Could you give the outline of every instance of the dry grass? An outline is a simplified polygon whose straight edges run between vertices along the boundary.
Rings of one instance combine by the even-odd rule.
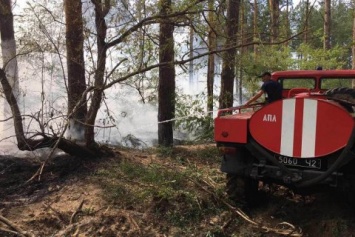
[[[56,158],[45,170],[42,182],[34,182],[24,185],[24,181],[32,175],[38,164],[34,162],[12,158],[0,161],[4,168],[0,176],[0,201],[1,215],[20,228],[37,236],[202,236],[210,237],[237,236],[247,237],[262,236],[283,236],[292,227],[288,224],[294,225],[296,231],[293,235],[299,234],[301,229],[304,236],[350,236],[354,231],[354,214],[346,205],[331,195],[322,194],[305,197],[298,196],[286,189],[278,186],[262,191],[267,197],[263,206],[253,210],[247,210],[248,217],[244,218],[227,198],[224,191],[225,177],[219,170],[220,158],[214,144],[194,146],[181,146],[170,149],[155,148],[144,150],[117,148],[115,157],[84,163],[71,157]],[[17,236],[5,231],[0,231],[0,236]],[[0,224],[0,229],[10,228],[5,224]]]

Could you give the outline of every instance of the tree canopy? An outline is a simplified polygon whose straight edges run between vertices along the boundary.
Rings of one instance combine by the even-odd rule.
[[[243,103],[243,98],[253,93],[258,86],[255,76],[266,70],[271,71],[290,69],[314,69],[320,65],[324,69],[351,68],[353,40],[352,35],[354,6],[347,1],[331,1],[329,33],[325,34],[325,3],[318,1],[300,1],[294,6],[290,0],[257,0],[253,1],[219,0],[171,1],[168,10],[162,11],[165,1],[132,0],[110,1],[89,0],[83,1],[59,1],[33,0],[24,2],[16,1],[12,6],[16,56],[19,66],[19,92],[13,101],[11,85],[7,84],[10,74],[5,70],[10,60],[3,58],[6,51],[2,50],[3,64],[1,71],[2,94],[13,109],[3,115],[2,121],[15,119],[15,125],[23,129],[17,129],[17,144],[21,140],[23,144],[18,148],[32,150],[41,147],[54,147],[62,144],[61,148],[72,146],[66,152],[71,152],[79,146],[98,155],[98,143],[120,144],[130,139],[130,145],[145,142],[135,134],[120,135],[127,126],[122,125],[124,120],[140,120],[142,129],[150,127],[157,129],[158,117],[154,112],[170,103],[172,107],[161,115],[159,122],[170,121],[175,128],[195,122],[196,126],[185,126],[185,134],[191,134],[204,131],[197,124],[207,124],[206,128],[211,129],[211,117],[206,115],[225,102],[226,91],[230,94],[226,106]],[[196,97],[199,102],[203,99],[204,103],[196,103],[188,96],[184,96],[180,87],[188,78],[203,82],[201,92],[209,95]],[[144,104],[153,109],[153,121],[142,111],[133,111],[134,104]],[[170,132],[159,138],[161,145],[171,145],[174,134]],[[67,134],[73,130],[73,126],[85,135],[80,142]],[[172,43],[163,43],[162,29],[168,26],[169,39]],[[201,123],[195,111],[205,111],[206,123]],[[187,114],[185,122],[172,122],[177,119],[176,110],[180,114]],[[158,88],[168,80],[177,85],[170,84],[169,91]],[[329,34],[329,49],[322,46]],[[6,134],[3,128],[2,140],[14,134]],[[5,8],[1,8],[1,18],[5,19]],[[77,155],[90,153],[75,152]],[[171,69],[164,73],[163,68]],[[2,37],[2,46],[6,43]],[[165,52],[164,61],[161,55]]]

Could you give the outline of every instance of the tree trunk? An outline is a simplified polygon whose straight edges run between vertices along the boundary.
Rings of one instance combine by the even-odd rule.
[[[140,52],[138,60],[138,68],[142,69],[144,65],[145,49],[145,38],[146,30],[144,29],[142,29],[138,31],[139,39],[139,48]],[[137,18],[139,22],[143,20],[145,15],[145,0],[136,0],[136,3],[135,3],[137,11]]]
[[[0,80],[5,96],[7,102],[11,109],[11,113],[13,117],[14,121],[15,134],[17,142],[17,146],[21,149],[25,149],[26,145],[25,137],[23,128],[22,119],[21,113],[18,105],[17,100],[12,90],[12,89],[11,85],[7,79],[5,70],[0,69]]]
[[[47,134],[38,133],[33,135],[34,139],[27,139],[24,133],[22,116],[19,108],[18,101],[16,97],[18,94],[18,86],[17,71],[16,50],[16,46],[14,38],[13,19],[10,6],[10,1],[0,1],[0,22],[3,56],[5,65],[7,65],[5,70],[0,69],[0,82],[7,102],[11,110],[15,130],[15,134],[17,142],[17,147],[21,150],[35,150],[39,148],[49,147],[53,147],[58,140],[61,139],[57,145],[58,148],[70,154],[82,157],[92,157],[94,153],[69,141],[58,137],[48,137]]]
[[[3,67],[7,76],[9,84],[8,90],[11,90],[11,93],[13,93],[15,99],[18,100],[20,94],[19,90],[18,71],[18,67],[16,55],[16,44],[14,35],[13,20],[13,16],[11,8],[11,0],[4,0],[0,2],[0,22],[1,44]],[[14,132],[13,127],[12,120],[11,120],[1,123],[0,138],[4,138],[13,135]],[[3,105],[4,110],[0,112],[0,120],[3,120],[12,116],[12,109],[4,100]]]
[[[159,40],[159,62],[165,64],[159,67],[158,103],[158,141],[159,145],[166,146],[173,146],[173,121],[166,122],[166,120],[170,120],[174,118],[175,108],[175,70],[173,62],[174,60],[174,40],[173,36],[174,26],[170,19],[165,19],[163,18],[160,23]],[[160,5],[161,9],[160,10],[161,15],[166,15],[171,9],[171,0],[161,0]]]
[[[258,22],[258,13],[259,15],[258,6],[258,1],[256,0],[254,0],[254,5],[253,3],[254,8],[253,19],[253,36],[254,34],[253,40],[256,41],[256,39],[259,39],[259,35]],[[255,44],[253,46],[254,55],[256,56],[257,54],[257,50],[258,46],[259,45]]]
[[[308,34],[309,26],[309,19],[310,5],[309,0],[306,0],[305,3],[306,8],[305,11],[305,15],[304,30],[303,39],[303,43],[306,44],[308,43],[308,38],[309,32]]]
[[[213,109],[213,88],[214,84],[215,68],[215,54],[209,54],[208,57],[207,79],[207,111],[212,111]],[[215,20],[214,4],[214,0],[209,0],[208,3],[209,11],[208,15],[209,25],[210,26],[208,36],[208,43],[209,51],[213,51],[216,50],[217,45],[215,44],[217,43],[215,29]],[[212,113],[211,116],[213,116]]]
[[[6,74],[12,89],[12,90],[16,97],[19,95],[18,69],[17,61],[16,56],[16,44],[14,35],[13,20],[13,15],[11,9],[11,0],[4,0],[0,2],[0,19],[1,41],[1,45],[3,62],[5,69]]]
[[[190,59],[193,58],[194,54],[194,30],[192,26],[190,27],[189,38],[189,55]],[[189,65],[189,85],[194,87],[195,86],[193,74],[194,72],[194,60],[190,60]]]
[[[240,5],[240,0],[228,0],[227,14],[226,29],[227,34],[224,48],[227,49],[223,56],[221,78],[221,89],[219,99],[219,107],[220,109],[234,106],[233,105],[233,92],[235,73],[235,63],[237,39],[238,22]]]
[[[285,17],[285,21],[286,27],[284,27],[285,32],[285,36],[288,40],[289,39],[291,35],[290,28],[291,30],[290,19],[290,13],[289,9],[290,5],[289,0],[286,0],[286,4]],[[288,47],[290,42],[288,41],[286,41],[285,44],[286,47]]]
[[[68,115],[72,112],[77,103],[80,99],[86,88],[83,45],[84,43],[83,30],[82,7],[81,0],[65,0],[64,4],[66,20],[66,36],[67,58],[68,80]],[[84,125],[87,113],[87,106],[86,101],[81,104],[68,120],[70,124],[67,131],[67,135],[68,139],[83,142],[84,140]]]
[[[271,33],[270,42],[273,43],[277,42],[279,35],[279,0],[269,0],[270,11],[271,21]]]
[[[18,104],[14,95],[14,93],[12,93],[11,86],[7,78],[4,70],[0,69],[0,82],[4,91],[5,96],[7,101],[10,106],[12,114],[14,121],[15,129],[15,133],[17,141],[17,147],[21,150],[27,150],[32,151],[41,148],[50,147],[54,147],[58,141],[57,149],[58,148],[69,154],[80,157],[86,157],[84,158],[94,157],[96,154],[90,150],[76,144],[68,140],[62,138],[56,137],[49,137],[45,134],[36,134],[35,139],[27,139],[24,134],[23,126],[22,122],[22,118]]]
[[[330,28],[331,20],[331,0],[325,0],[324,3],[324,11],[325,9],[324,16],[324,50],[327,50],[331,48],[330,36],[331,26]]]
[[[244,45],[248,43],[250,39],[247,33],[248,31],[248,17],[246,13],[246,8],[245,4],[242,4],[240,8],[240,15],[239,20],[240,18],[239,26],[240,24],[240,42]],[[242,60],[238,60],[237,62],[236,79],[236,84],[235,82],[236,87],[236,91],[238,96],[238,100],[239,104],[242,104],[243,95],[242,93],[243,85],[242,81],[243,77],[243,64]],[[239,50],[240,54],[239,53],[240,58],[243,58],[248,52],[248,47],[244,46]]]
[[[105,41],[107,32],[107,27],[105,17],[109,11],[111,6],[110,1],[106,1],[103,4],[102,1],[96,0],[91,0],[95,7],[95,22],[97,34],[97,68],[94,77],[94,87],[95,87],[90,106],[86,123],[91,126],[86,127],[85,135],[86,145],[87,147],[91,147],[95,145],[95,137],[94,128],[96,117],[102,101],[102,96],[104,84],[104,76],[106,65],[107,49],[107,45]]]

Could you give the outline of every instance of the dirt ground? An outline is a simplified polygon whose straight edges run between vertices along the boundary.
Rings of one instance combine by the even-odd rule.
[[[224,184],[224,176],[219,172],[218,165],[219,161],[213,162],[212,158],[205,160],[201,156],[204,146],[183,146],[174,154],[174,158],[160,157],[153,151],[122,149],[116,149],[116,156],[92,161],[87,161],[64,155],[51,159],[44,169],[40,180],[36,179],[30,180],[42,164],[36,159],[0,156],[0,236],[59,236],[155,236],[159,237],[168,236],[284,236],[355,236],[355,213],[336,192],[321,193],[308,196],[295,195],[284,187],[263,188],[262,194],[266,196],[265,205],[246,212],[248,220],[243,219],[234,208],[228,207],[221,198],[225,196],[219,187]],[[177,178],[171,181],[167,180],[172,186],[165,186],[164,181],[155,187],[155,183],[145,183],[144,179],[131,179],[129,174],[136,171],[127,171],[126,176],[117,171],[116,175],[108,174],[107,170],[122,169],[133,163],[133,167],[142,167],[140,172],[144,172],[144,167],[154,168],[158,164],[165,169],[177,170],[187,173],[188,169],[192,176],[183,181],[181,186],[173,186]],[[106,188],[119,183],[122,187],[129,186],[131,191],[110,196],[115,191]],[[157,194],[142,196],[142,191],[139,198],[133,197],[133,189],[146,190]],[[292,228],[296,231],[291,234],[283,234],[281,230]],[[206,177],[203,170],[209,170]],[[190,188],[185,190],[184,183]],[[170,187],[181,190],[169,190]],[[200,213],[193,217],[193,212]],[[126,166],[118,166],[123,162]],[[164,186],[164,191],[159,190]],[[191,182],[193,176],[195,181]]]

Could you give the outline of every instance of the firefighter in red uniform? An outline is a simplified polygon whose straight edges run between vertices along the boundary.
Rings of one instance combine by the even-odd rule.
[[[273,80],[271,80],[271,73],[269,72],[264,72],[263,74],[258,77],[262,78],[263,83],[260,89],[257,93],[256,95],[255,95],[246,102],[242,107],[246,107],[255,101],[259,98],[265,93],[266,95],[266,103],[270,103],[280,99],[282,99],[282,89],[281,84]]]

